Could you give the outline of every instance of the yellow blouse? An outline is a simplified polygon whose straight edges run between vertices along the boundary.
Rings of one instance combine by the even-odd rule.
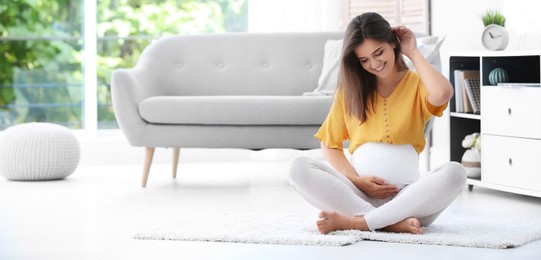
[[[384,98],[376,93],[375,106],[375,113],[370,108],[367,113],[367,120],[361,124],[360,120],[347,114],[345,108],[343,94],[337,92],[329,113],[326,119],[315,136],[328,147],[338,149],[343,149],[343,141],[350,140],[349,152],[353,153],[361,144],[368,142],[383,142],[393,144],[412,144],[417,153],[421,153],[425,146],[424,129],[426,123],[433,115],[441,116],[448,103],[438,107],[431,105],[428,101],[428,93],[418,74],[412,71],[408,71],[388,98]],[[372,104],[370,100],[367,107],[372,108]]]

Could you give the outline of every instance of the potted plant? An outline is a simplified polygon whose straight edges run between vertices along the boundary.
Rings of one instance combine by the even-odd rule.
[[[481,174],[481,137],[479,133],[474,133],[466,136],[465,137],[462,142],[462,146],[467,149],[462,157],[461,163],[465,167],[466,171],[468,177],[473,178],[479,178]]]
[[[507,45],[509,40],[509,36],[505,28],[505,24],[506,20],[505,16],[497,10],[487,10],[481,18],[485,28],[482,34],[482,42],[484,47],[490,50],[501,50],[505,49]]]
[[[496,10],[489,10],[485,12],[486,13],[482,16],[482,20],[485,27],[486,27],[492,24],[498,25],[502,27],[505,27],[506,18],[505,17],[503,14]]]

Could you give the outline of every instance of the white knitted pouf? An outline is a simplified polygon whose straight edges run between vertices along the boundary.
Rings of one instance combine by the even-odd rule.
[[[79,143],[74,134],[67,127],[49,123],[24,123],[7,128],[0,136],[0,174],[10,180],[32,181],[61,179],[65,178],[74,172],[78,165],[80,157],[80,148]]]

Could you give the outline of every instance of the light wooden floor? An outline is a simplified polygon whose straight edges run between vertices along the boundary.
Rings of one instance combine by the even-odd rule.
[[[0,259],[241,259],[467,259],[541,259],[541,240],[515,249],[500,250],[399,244],[363,241],[346,247],[319,247],[164,241],[146,241],[130,239],[136,232],[175,223],[181,216],[211,213],[215,211],[272,211],[315,215],[317,211],[301,199],[289,186],[285,177],[287,166],[286,161],[251,160],[238,162],[202,163],[184,163],[181,158],[177,180],[171,179],[170,165],[160,164],[153,166],[146,189],[139,188],[141,169],[139,165],[125,166],[81,166],[74,174],[64,181],[43,182],[12,182],[0,178]],[[448,210],[463,213],[495,215],[500,214],[525,214],[541,216],[541,199],[509,194],[480,188],[470,192],[466,189]]]

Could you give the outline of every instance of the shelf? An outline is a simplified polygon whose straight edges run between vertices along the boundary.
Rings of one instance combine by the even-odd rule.
[[[505,57],[514,56],[530,56],[541,55],[541,50],[507,50],[505,51],[463,51],[453,52],[451,56],[456,57],[471,57],[475,58],[482,57],[497,57],[501,56]]]
[[[467,186],[468,184],[470,190],[472,190],[474,185],[475,186],[492,189],[512,193],[530,196],[537,197],[541,198],[541,192],[539,191],[529,190],[521,188],[510,187],[508,186],[489,183],[484,182],[478,179],[474,179],[468,178],[467,181]]]
[[[531,137],[520,132],[501,132],[504,126],[510,129],[520,128],[533,129],[531,118],[539,118],[539,99],[534,97],[532,93],[541,94],[539,83],[541,82],[541,51],[508,51],[492,52],[458,53],[449,57],[449,80],[454,87],[455,81],[454,76],[456,70],[480,70],[480,92],[482,103],[483,116],[478,114],[450,112],[450,160],[460,162],[465,150],[461,145],[464,137],[472,133],[488,134],[487,130],[495,131],[495,133],[506,133],[496,139],[483,138],[483,147],[491,147],[487,144],[495,145],[491,148],[502,146],[501,150],[488,149],[483,155],[482,162],[484,166],[481,171],[483,178],[468,178],[467,182],[470,192],[474,186],[541,198],[541,183],[527,178],[531,175],[520,175],[508,173],[501,162],[507,162],[509,151],[504,146],[513,146],[517,150],[521,150],[522,145],[514,145],[520,139]],[[513,172],[533,172],[536,177],[538,165],[533,164],[537,157],[526,151],[517,156],[516,161],[521,163],[514,165]],[[501,68],[507,72],[508,86],[489,86],[490,73],[496,68]],[[541,138],[536,130],[532,130],[535,143],[527,142],[538,150],[541,143]],[[514,109],[513,121],[502,121],[502,117],[509,115],[510,104],[522,109]],[[450,111],[457,111],[454,95],[449,104]],[[493,128],[486,127],[493,123]],[[508,88],[516,88],[516,91]],[[521,128],[516,124],[522,124]]]
[[[481,119],[481,115],[478,114],[464,113],[451,112],[450,115],[452,117],[464,118],[471,119],[479,120]]]

